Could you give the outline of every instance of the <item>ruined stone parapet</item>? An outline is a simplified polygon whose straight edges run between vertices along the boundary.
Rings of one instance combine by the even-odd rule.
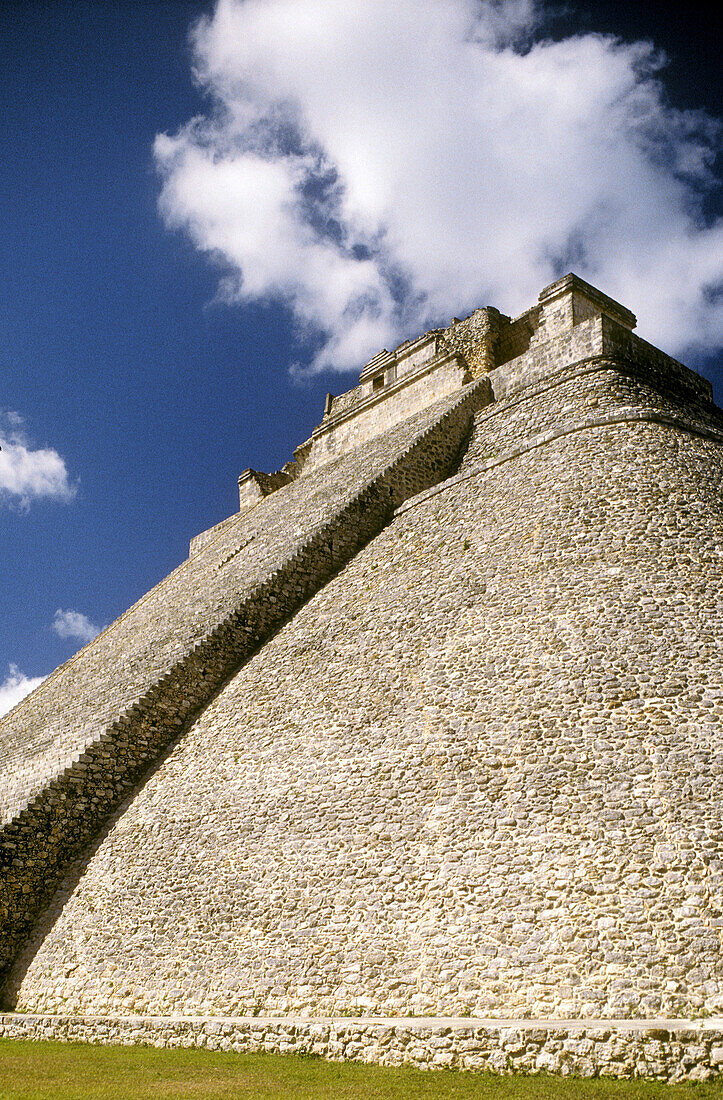
[[[336,456],[413,415],[425,406],[456,390],[471,380],[484,377],[495,365],[495,349],[500,323],[500,314],[495,308],[482,308],[464,320],[454,319],[447,330],[434,329],[411,341],[406,341],[392,352],[383,349],[366,364],[361,372],[359,386],[338,396],[328,395],[324,418],[311,435],[306,471],[314,470]]]
[[[454,318],[449,328],[445,331],[442,342],[442,348],[449,353],[459,353],[473,378],[481,377],[493,370],[496,365],[496,345],[498,341],[501,322],[499,311],[490,307],[475,310],[470,316],[463,320]]]
[[[238,479],[239,491],[239,510],[243,511],[257,503],[266,496],[292,481],[291,476],[285,471],[280,471],[270,474],[254,470],[249,468],[242,472]]]
[[[480,308],[464,319],[453,318],[447,329],[434,329],[390,351],[383,349],[362,368],[359,385],[343,394],[327,396],[323,419],[304,446],[302,473],[308,473],[405,419],[474,378],[489,376],[497,398],[516,388],[524,387],[566,366],[600,354],[631,362],[637,371],[645,370],[655,385],[693,394],[710,404],[711,387],[708,382],[631,333],[637,318],[625,307],[571,273],[541,290],[537,304],[512,321],[493,307]],[[243,474],[243,507],[267,491],[254,471]]]

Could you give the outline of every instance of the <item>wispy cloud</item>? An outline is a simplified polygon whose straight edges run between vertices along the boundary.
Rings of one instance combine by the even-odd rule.
[[[321,19],[318,0],[219,0],[212,16],[200,19],[193,33],[196,75],[215,103],[212,111],[155,140],[155,158],[163,180],[160,206],[168,225],[181,229],[225,270],[218,293],[229,302],[271,298],[285,303],[318,349],[310,369],[353,369],[380,347],[476,305],[492,303],[511,313],[530,305],[543,285],[571,268],[633,308],[641,318],[641,333],[673,353],[714,348],[723,334],[720,288],[723,229],[705,216],[718,124],[702,111],[678,111],[668,104],[654,45],[588,33],[554,41],[545,35],[545,7],[533,0],[358,0],[326,5]]]
[[[24,429],[24,419],[16,412],[0,412],[0,502],[14,504],[25,511],[32,501],[45,498],[69,502],[75,494],[77,487],[71,482],[64,460],[58,452],[49,448],[34,448]]]
[[[0,685],[0,716],[4,715],[42,682],[46,677],[27,677],[16,666],[11,664],[6,678]]]
[[[61,639],[72,639],[87,643],[97,636],[101,629],[97,626],[84,614],[71,609],[58,609],[54,617],[52,628]]]

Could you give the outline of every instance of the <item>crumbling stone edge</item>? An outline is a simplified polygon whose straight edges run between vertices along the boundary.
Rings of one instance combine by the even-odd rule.
[[[70,1016],[0,1013],[0,1039],[73,1042],[122,1045],[148,1045],[163,1048],[199,1047],[211,1050],[315,1055],[330,1060],[351,1060],[393,1066],[405,1065],[425,1069],[454,1068],[503,1074],[548,1072],[565,1076],[646,1077],[669,1082],[707,1080],[720,1075],[723,1064],[723,1020],[487,1020],[468,1018],[327,1017],[323,1018],[236,1017]]]

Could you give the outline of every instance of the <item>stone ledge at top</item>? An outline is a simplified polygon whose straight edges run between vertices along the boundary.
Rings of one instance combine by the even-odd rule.
[[[405,341],[392,352],[383,349],[364,365],[359,376],[360,385],[338,396],[328,394],[324,419],[311,436],[313,456],[315,443],[322,434],[337,426],[340,421],[358,414],[360,404],[371,409],[417,380],[419,374],[432,372],[446,365],[445,358],[456,354],[467,380],[492,371],[504,362],[496,349],[509,328],[525,319],[532,343],[541,344],[585,321],[605,315],[630,331],[636,326],[636,318],[632,312],[571,272],[545,287],[539,294],[537,304],[513,320],[492,306],[478,308],[465,319],[453,318],[448,329],[433,329],[412,340]],[[406,405],[400,404],[399,413],[406,413]],[[517,349],[519,355],[528,349],[528,345]]]
[[[552,338],[557,329],[558,317],[563,321],[559,328],[570,328],[582,321],[604,314],[630,330],[635,329],[637,322],[635,315],[625,307],[574,274],[570,273],[542,289],[538,297],[538,303],[542,308],[543,320],[541,324],[547,339]]]
[[[453,318],[448,329],[432,329],[390,351],[384,348],[362,366],[359,385],[339,395],[327,394],[323,419],[282,470],[270,475],[248,468],[239,479],[239,507],[243,512],[273,491],[371,439],[479,377],[489,374],[496,399],[538,380],[563,366],[597,355],[612,355],[641,364],[653,371],[657,385],[675,385],[709,403],[713,392],[709,382],[633,334],[637,319],[630,310],[571,272],[543,288],[535,305],[513,319],[492,307],[481,307],[462,320]],[[190,552],[195,552],[220,525],[193,539]]]

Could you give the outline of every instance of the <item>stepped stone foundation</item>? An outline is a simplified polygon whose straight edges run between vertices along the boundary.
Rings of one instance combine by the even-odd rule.
[[[188,560],[0,721],[0,960],[5,1005],[20,1011],[0,1017],[1,1034],[313,1052],[396,1063],[703,1079],[723,1064],[722,596],[723,498],[721,491],[723,420],[706,381],[635,336],[633,314],[572,275],[544,290],[537,305],[514,320],[489,307],[369,361],[355,390],[327,399],[324,420],[281,472],[242,474],[240,512],[193,539]]]
[[[318,1019],[265,1017],[219,1018],[33,1016],[0,1014],[0,1038],[127,1045],[140,1044],[171,1049],[197,1047],[208,1050],[311,1055],[333,1060],[351,1060],[424,1069],[452,1068],[502,1074],[543,1072],[577,1076],[646,1077],[671,1082],[687,1080],[706,1081],[720,1074],[723,1063],[723,1031],[719,1024],[673,1020],[577,1022],[571,1021],[490,1020],[463,1018],[324,1018]]]

